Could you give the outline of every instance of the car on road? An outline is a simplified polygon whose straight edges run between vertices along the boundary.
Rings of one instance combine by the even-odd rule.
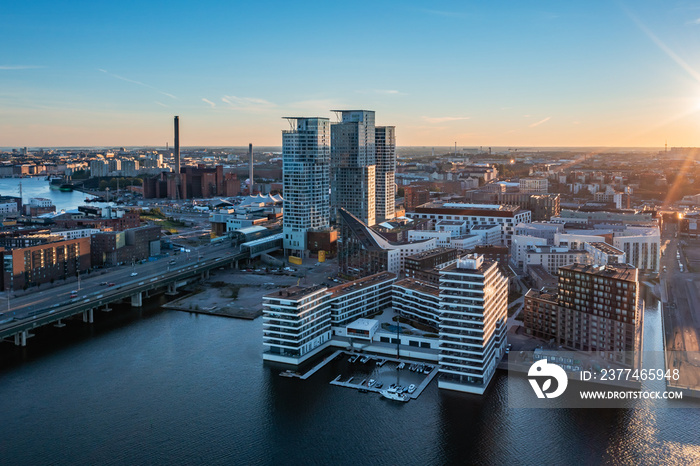
[[[78,294],[78,292],[74,290],[75,291],[71,291],[70,297],[73,298],[77,298]]]
[[[105,282],[101,282],[100,284],[101,286],[105,286],[109,283]]]
[[[111,282],[106,286],[111,287],[112,287],[116,285],[116,284]]]
[[[138,274],[137,272],[133,272],[129,275],[132,277],[137,276]]]

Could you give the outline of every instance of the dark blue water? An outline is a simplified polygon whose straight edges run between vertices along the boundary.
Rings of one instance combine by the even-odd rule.
[[[507,376],[499,373],[486,395],[479,397],[438,390],[434,381],[417,400],[402,404],[328,384],[347,364],[345,358],[334,361],[306,381],[279,377],[280,367],[261,362],[261,319],[246,321],[161,310],[154,302],[140,311],[123,306],[110,313],[97,313],[94,326],[75,321],[62,329],[41,329],[23,350],[7,343],[0,344],[0,461],[4,464],[363,464],[435,464],[458,463],[483,464],[690,464],[700,462],[700,411],[693,409],[663,409],[651,402],[641,402],[632,409],[599,410],[508,409]],[[523,378],[523,389],[530,389]]]
[[[64,192],[57,189],[51,189],[48,181],[43,177],[31,177],[29,178],[0,178],[0,195],[14,196],[19,198],[19,184],[22,183],[22,196],[25,204],[29,204],[29,198],[36,197],[51,199],[56,208],[57,213],[63,210],[72,210],[82,205],[86,205],[85,199],[94,197],[78,191]],[[92,203],[91,206],[105,206],[110,205],[107,203]]]

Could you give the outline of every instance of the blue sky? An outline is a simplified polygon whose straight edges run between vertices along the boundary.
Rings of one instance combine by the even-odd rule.
[[[634,2],[389,2],[189,2],[174,0],[166,2],[4,2],[0,7],[3,29],[0,45],[0,146],[162,145],[171,140],[172,115],[180,115],[183,145],[281,145],[282,116],[329,116],[331,108],[365,108],[377,111],[377,124],[397,125],[398,145],[521,146],[663,146],[699,145],[697,131],[700,115],[700,3],[648,1]]]

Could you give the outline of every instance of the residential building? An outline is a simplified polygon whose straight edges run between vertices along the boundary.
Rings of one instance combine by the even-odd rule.
[[[627,262],[644,271],[659,273],[661,244],[660,232],[658,227],[628,227],[623,232],[615,233],[613,240],[613,245],[618,249],[625,253]]]
[[[338,111],[342,122],[331,124],[331,203],[332,215],[338,219],[340,207],[345,209],[367,225],[372,227],[376,222],[376,170],[375,115],[374,111],[358,110]]]
[[[451,220],[466,221],[469,228],[480,225],[498,224],[501,228],[500,244],[510,246],[514,226],[520,223],[529,223],[531,219],[530,211],[523,210],[519,207],[493,204],[474,204],[433,202],[416,207],[413,212],[406,212],[407,216],[414,219],[429,219],[436,223],[442,220]]]
[[[558,294],[546,293],[531,290],[526,294],[523,312],[524,325],[527,333],[565,348],[595,353],[599,358],[628,366],[639,367],[639,356],[642,342],[644,302],[640,298],[638,268],[625,264],[605,265],[601,266],[575,264],[559,268]]]
[[[263,344],[266,348],[263,354],[263,359],[273,361],[299,364],[320,351],[331,338],[331,323],[330,304],[327,298],[330,294],[326,287],[318,285],[309,287],[294,286],[263,296]]]
[[[375,131],[376,165],[375,178],[376,176],[375,201],[376,207],[375,222],[380,223],[394,218],[395,214],[395,207],[396,185],[395,179],[396,163],[396,151],[395,126],[376,126]]]
[[[483,256],[474,254],[462,257],[455,263],[440,270],[440,318],[439,327],[440,349],[440,373],[437,387],[478,394],[483,394],[495,372],[497,366],[505,352],[506,346],[508,282],[502,274],[497,263],[484,260]]]
[[[438,311],[440,307],[440,290],[438,286],[410,278],[406,278],[393,284],[392,301],[392,308],[401,316],[421,323],[433,327],[437,334],[439,321]]]
[[[308,230],[328,228],[330,219],[329,206],[330,132],[330,121],[326,118],[287,118],[293,128],[283,132],[283,176],[284,208],[283,225],[285,253],[308,257],[307,234]]]

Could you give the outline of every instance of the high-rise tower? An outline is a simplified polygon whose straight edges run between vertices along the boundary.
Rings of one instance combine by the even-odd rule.
[[[327,118],[306,118],[286,117],[290,124],[290,130],[283,131],[283,172],[284,214],[283,218],[284,246],[285,252],[303,256],[307,248],[307,231],[311,229],[327,228],[329,224],[329,201],[330,123]]]
[[[332,214],[337,218],[339,208],[343,208],[370,226],[376,224],[376,203],[375,199],[376,181],[375,115],[375,111],[359,110],[333,110],[340,114],[341,121],[331,125],[331,204]]]
[[[394,218],[395,214],[395,182],[396,160],[396,153],[395,130],[395,126],[377,126],[375,130],[376,164],[376,186],[375,190],[376,206],[376,222],[380,223]]]

